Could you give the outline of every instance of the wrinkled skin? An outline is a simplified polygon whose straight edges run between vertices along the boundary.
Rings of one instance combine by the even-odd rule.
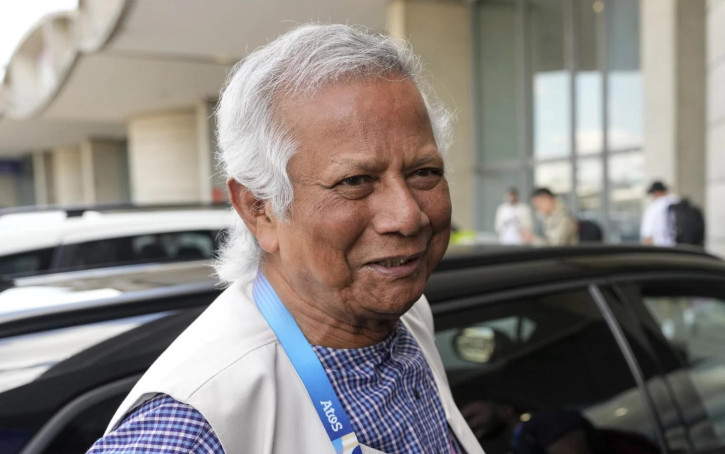
[[[450,234],[451,204],[442,158],[436,146],[426,109],[415,85],[406,79],[383,80],[377,78],[330,86],[310,98],[286,100],[279,113],[298,145],[298,151],[290,161],[288,169],[294,190],[294,199],[286,220],[279,220],[268,210],[258,210],[256,225],[251,227],[265,252],[262,262],[263,271],[310,341],[328,347],[349,348],[371,345],[383,339],[393,330],[398,320],[421,296],[426,281],[446,250]]]

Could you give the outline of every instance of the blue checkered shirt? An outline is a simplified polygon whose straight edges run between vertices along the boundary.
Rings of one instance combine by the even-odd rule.
[[[418,344],[401,322],[395,332],[384,341],[371,347],[356,349],[335,349],[318,346],[312,346],[323,365],[361,443],[387,453],[463,453],[448,426],[432,373]],[[166,395],[158,395],[128,415],[116,430],[95,443],[88,454],[153,453],[225,454],[223,449],[211,426],[197,410]]]

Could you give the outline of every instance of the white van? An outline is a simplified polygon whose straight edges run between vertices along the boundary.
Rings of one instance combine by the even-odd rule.
[[[8,278],[41,274],[62,271],[81,270],[131,264],[210,259],[216,250],[220,234],[229,228],[233,216],[229,208],[193,208],[181,207],[154,207],[115,209],[49,209],[0,215],[0,277]]]

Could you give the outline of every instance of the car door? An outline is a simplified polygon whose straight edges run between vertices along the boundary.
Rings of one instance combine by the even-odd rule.
[[[103,433],[114,412],[138,379],[163,350],[202,312],[203,306],[186,309],[156,311],[144,314],[105,319],[99,315],[87,321],[90,315],[78,314],[79,324],[4,336],[0,327],[0,454],[80,454],[85,452]],[[152,300],[148,300],[148,306],[156,303]]]
[[[650,278],[618,283],[617,288],[620,298],[628,306],[657,357],[667,387],[678,409],[689,439],[696,453],[725,453],[725,276],[712,276],[682,273],[664,278]]]
[[[570,452],[578,444],[581,452],[665,452],[661,430],[647,399],[621,349],[600,304],[586,285],[557,288],[536,287],[499,295],[493,294],[435,305],[436,339],[456,401],[487,454],[507,453],[515,446],[517,452]]]

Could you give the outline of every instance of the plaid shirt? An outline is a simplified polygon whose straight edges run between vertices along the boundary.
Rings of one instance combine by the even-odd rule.
[[[419,346],[403,324],[399,323],[395,332],[384,341],[371,347],[356,349],[335,349],[318,346],[312,346],[323,365],[361,443],[387,453],[463,453],[447,424],[432,373]],[[198,411],[165,395],[159,395],[131,413],[114,432],[96,442],[88,454],[160,453],[225,454],[211,426]]]

